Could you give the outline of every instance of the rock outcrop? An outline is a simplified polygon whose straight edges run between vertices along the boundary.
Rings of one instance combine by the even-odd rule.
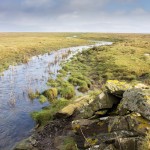
[[[83,107],[88,105],[88,103],[93,101],[94,100],[90,98],[89,95],[87,95],[82,97],[81,97],[77,99],[71,104],[70,104],[67,106],[63,108],[63,109],[56,113],[55,118],[67,118],[71,116],[77,111],[78,111]]]
[[[123,97],[123,99],[122,99],[118,109],[119,109],[121,115],[124,115],[126,111],[123,112],[122,110],[128,110],[132,112],[136,112],[140,114],[144,117],[150,120],[150,88],[146,88],[148,87],[144,88],[133,88],[128,90],[124,92]]]
[[[40,150],[46,149],[54,149],[61,150],[65,148],[65,150],[75,149],[84,150],[134,150],[140,150],[141,144],[143,140],[146,135],[150,130],[150,88],[142,84],[132,86],[125,82],[120,82],[116,80],[109,80],[106,84],[107,92],[102,92],[97,96],[95,98],[88,95],[83,96],[73,101],[72,103],[65,107],[55,114],[55,120],[51,121],[42,131],[38,132],[35,141],[31,142],[25,150],[30,149],[30,145],[31,146]],[[28,141],[23,141],[23,143],[17,147],[21,146]],[[69,143],[69,145],[65,145],[65,139],[67,139],[67,144]],[[147,148],[142,150],[148,150]]]
[[[105,86],[108,92],[109,93],[110,93],[121,98],[122,98],[124,92],[129,89],[133,87],[129,84],[125,82],[116,80],[109,80],[106,82],[106,86]]]
[[[137,150],[137,146],[138,148],[140,143],[139,141],[142,140],[143,136],[145,136],[148,130],[149,131],[150,130],[150,126],[149,121],[144,120],[142,117],[135,113],[124,116],[115,116],[105,117],[98,119],[91,120],[87,119],[83,119],[72,121],[72,128],[75,133],[75,138],[79,149],[84,149],[88,147],[92,147],[95,145],[99,145],[98,149],[102,143],[105,144],[105,148],[110,144],[117,149],[120,149],[121,146],[123,150],[130,150],[130,148],[134,146],[133,150]],[[97,148],[93,148],[93,150],[95,149]]]
[[[94,115],[102,115],[106,114],[107,110],[111,108],[116,104],[119,103],[120,99],[108,93],[101,92],[103,93],[99,94],[96,98],[91,98],[91,97],[87,95],[88,96],[84,96],[80,98],[79,98],[72,103],[65,107],[57,113],[56,113],[55,117],[58,118],[64,118],[72,116],[76,111],[76,117],[81,118],[89,118],[93,116]]]

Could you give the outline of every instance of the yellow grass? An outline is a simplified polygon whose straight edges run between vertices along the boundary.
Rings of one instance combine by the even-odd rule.
[[[148,34],[116,34],[110,33],[112,34],[98,33],[0,33],[0,71],[4,70],[4,69],[8,68],[9,65],[14,65],[17,63],[24,63],[28,61],[32,56],[36,55],[41,54],[62,48],[73,46],[82,45],[86,45],[90,43],[89,40],[101,40],[114,41],[114,45],[110,47],[110,51],[108,51],[107,55],[110,56],[108,55],[115,57],[115,63],[120,66],[127,66],[129,71],[130,70],[134,70],[140,74],[143,72],[149,72],[150,66],[150,59],[144,54],[150,54],[150,35]],[[101,55],[106,55],[105,51],[104,53],[101,53]],[[73,37],[76,35],[78,37]]]
[[[9,65],[12,65],[19,62],[26,62],[30,59],[29,58],[35,55],[41,54],[62,48],[73,46],[81,45],[85,45],[89,43],[87,40],[80,39],[72,37],[76,34],[72,33],[0,33],[0,71],[2,71],[4,69],[8,68]]]

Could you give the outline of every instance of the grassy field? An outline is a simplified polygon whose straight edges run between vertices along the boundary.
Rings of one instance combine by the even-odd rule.
[[[69,62],[63,65],[63,69],[61,71],[61,75],[60,73],[59,78],[65,76],[68,72],[70,73],[69,82],[76,84],[78,84],[73,82],[78,82],[79,84],[79,79],[83,78],[81,79],[84,81],[88,81],[87,84],[89,83],[89,80],[96,82],[98,81],[103,82],[106,80],[110,79],[114,79],[130,81],[139,81],[143,82],[147,84],[150,84],[150,35],[127,34],[108,34],[110,35],[105,34],[101,35],[102,34],[88,34],[86,37],[84,33],[81,38],[87,38],[91,39],[102,40],[102,38],[109,41],[115,41],[113,45],[109,46],[95,47],[86,51],[84,51],[75,57]],[[84,85],[86,85],[85,82]]]
[[[79,39],[72,36],[77,35],[74,33],[0,33],[0,72],[8,68],[9,65],[14,65],[17,63],[26,63],[32,56],[36,55],[41,54],[62,48],[80,45],[85,45],[89,43],[88,41],[83,39]]]
[[[0,33],[0,72],[9,67],[9,65],[14,65],[17,63],[26,63],[32,56],[36,55],[41,54],[62,48],[73,46],[90,44],[89,40],[94,40],[113,41],[115,44],[109,47],[109,50],[101,52],[99,56],[98,54],[97,57],[92,59],[102,59],[100,57],[103,55],[109,57],[113,57],[113,63],[121,67],[126,67],[127,72],[131,72],[134,71],[139,76],[144,73],[149,71],[149,58],[148,54],[150,53],[150,35],[138,34],[115,34],[93,33]],[[105,73],[109,73],[109,69]]]

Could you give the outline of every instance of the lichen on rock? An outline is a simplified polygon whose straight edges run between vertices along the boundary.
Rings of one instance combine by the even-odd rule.
[[[123,97],[123,99],[122,99],[120,104],[118,108],[118,109],[121,113],[123,109],[129,110],[130,111],[139,113],[144,117],[150,120],[150,88],[133,88],[131,89],[130,89],[124,92]]]
[[[123,93],[127,90],[131,88],[132,88],[132,86],[126,82],[124,81],[113,80],[109,80],[107,81],[105,86],[108,92],[109,93],[110,93],[116,96],[121,97],[122,97]]]

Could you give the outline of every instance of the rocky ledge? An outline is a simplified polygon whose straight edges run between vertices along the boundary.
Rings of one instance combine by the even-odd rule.
[[[34,135],[20,143],[15,147],[15,150],[78,150],[76,149],[82,150],[86,149],[89,150],[149,150],[150,148],[150,96],[150,87],[142,84],[134,85],[127,84],[126,82],[122,82],[114,80],[109,80],[106,84],[106,91],[101,93],[95,97],[88,95],[86,95],[77,99],[71,104],[70,104],[55,114],[54,120],[49,122],[42,130],[36,131]]]

